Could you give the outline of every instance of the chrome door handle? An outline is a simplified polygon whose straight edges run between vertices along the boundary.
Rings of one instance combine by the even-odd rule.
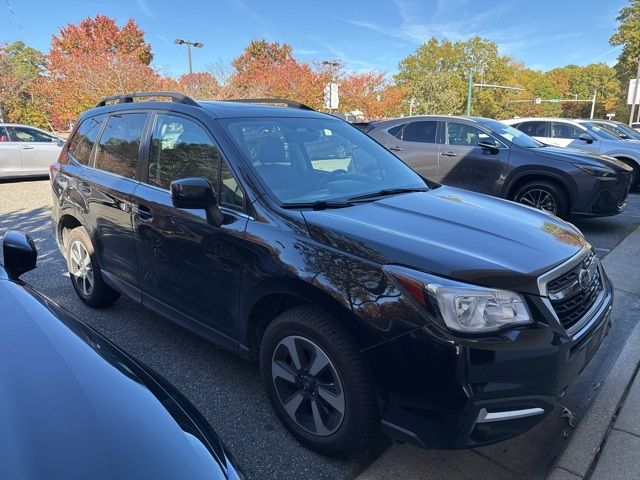
[[[24,149],[34,149],[34,147],[32,146],[22,146],[19,148]]]
[[[391,151],[401,151],[403,150],[402,147],[398,146],[394,146],[387,148]]]
[[[446,151],[448,152],[441,152],[441,155],[445,156],[454,157],[458,156],[458,154],[454,152],[450,151]]]

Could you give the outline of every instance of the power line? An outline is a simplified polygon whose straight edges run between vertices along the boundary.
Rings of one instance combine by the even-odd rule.
[[[15,11],[12,6],[9,2],[9,0],[5,0],[6,5],[9,11],[14,18],[18,27],[22,34],[25,40],[27,40],[27,36],[19,19]]]

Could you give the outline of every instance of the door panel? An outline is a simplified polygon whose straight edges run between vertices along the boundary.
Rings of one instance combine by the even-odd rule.
[[[438,177],[441,183],[486,194],[495,195],[501,191],[501,177],[508,163],[509,149],[504,147],[494,151],[476,146],[479,140],[495,139],[475,126],[460,122],[447,122],[445,144],[440,148]]]
[[[156,115],[150,141],[147,183],[140,184],[135,193],[136,209],[134,223],[137,253],[140,260],[140,278],[144,304],[156,309],[169,307],[180,313],[172,316],[184,316],[229,337],[237,337],[237,313],[242,265],[244,234],[249,217],[236,211],[242,209],[244,197],[222,157],[220,150],[210,135],[198,121],[181,115],[161,113]],[[172,205],[169,189],[171,181],[188,177],[205,177],[212,183],[224,216],[223,224],[218,226],[208,221],[206,211],[199,209],[180,209]]]
[[[138,288],[138,260],[135,249],[132,220],[132,205],[133,194],[138,183],[136,172],[142,137],[148,117],[146,113],[111,114],[107,119],[100,138],[95,147],[94,169],[86,169],[87,173],[78,183],[77,188],[87,199],[90,227],[93,231],[94,246],[102,269],[134,288]]]
[[[5,127],[0,127],[0,177],[5,176],[21,175],[22,171],[22,164],[20,151],[17,144],[11,140]]]
[[[430,180],[437,181],[438,175],[438,154],[440,147],[437,142],[437,128],[438,122],[435,120],[417,121],[409,122],[401,129],[393,129],[395,134],[386,145],[388,149],[410,166],[420,175]]]
[[[204,210],[173,208],[169,192],[149,185],[141,184],[135,191],[137,207],[134,223],[137,253],[140,260],[140,278],[144,304],[159,301],[213,329],[232,337],[236,336],[236,316],[242,260],[241,248],[247,221],[247,217],[225,210],[225,223],[219,227],[209,224]]]

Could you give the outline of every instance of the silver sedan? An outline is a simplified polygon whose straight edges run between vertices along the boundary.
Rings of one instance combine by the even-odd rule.
[[[56,161],[64,143],[63,139],[52,134],[31,126],[11,124],[0,124],[0,178],[8,178],[31,177],[48,175],[50,165]]]

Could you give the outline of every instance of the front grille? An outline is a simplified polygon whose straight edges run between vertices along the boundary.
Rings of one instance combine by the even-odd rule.
[[[571,270],[547,283],[547,291],[552,305],[563,327],[568,331],[578,324],[587,312],[593,305],[603,288],[603,284],[598,264],[599,262],[592,250],[586,258]],[[588,281],[585,281],[584,275],[588,275]],[[580,279],[581,273],[583,277],[581,284]]]

